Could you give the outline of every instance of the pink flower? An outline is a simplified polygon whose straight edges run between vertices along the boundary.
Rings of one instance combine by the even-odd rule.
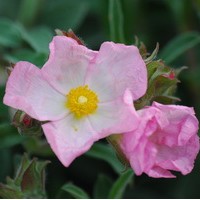
[[[131,132],[122,135],[120,142],[121,149],[129,161],[131,166],[137,175],[145,173],[151,177],[159,178],[162,177],[169,178],[176,177],[168,170],[180,171],[184,175],[190,173],[193,168],[194,161],[199,151],[199,138],[197,134],[198,128],[198,121],[194,114],[194,110],[191,108],[183,106],[169,105],[164,105],[157,103],[153,103],[153,105],[138,111],[138,114],[141,119],[140,123],[137,129]]]
[[[73,39],[63,36],[56,36],[50,44],[50,55],[48,60],[42,68],[42,70],[27,62],[20,62],[16,64],[8,80],[4,99],[4,103],[10,106],[23,111],[35,119],[42,121],[49,121],[42,126],[45,135],[52,149],[60,160],[65,166],[69,166],[74,159],[88,150],[94,142],[111,134],[130,131],[136,127],[138,119],[133,106],[133,101],[144,95],[147,87],[147,73],[145,64],[142,59],[136,46],[126,46],[122,44],[115,44],[111,42],[106,42],[102,44],[99,52],[90,50],[84,46],[80,45]],[[136,123],[131,123],[133,119]]]

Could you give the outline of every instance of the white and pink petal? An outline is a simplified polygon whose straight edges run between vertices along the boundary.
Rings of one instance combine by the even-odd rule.
[[[84,46],[80,45],[74,40],[65,36],[55,36],[50,44],[50,54],[48,60],[42,68],[42,72],[45,77],[50,84],[57,90],[65,95],[71,90],[69,89],[75,88],[79,86],[84,85],[85,80],[90,64],[96,55],[95,51],[90,50]]]
[[[64,166],[68,167],[74,159],[81,155],[90,149],[90,148],[94,142],[100,139],[98,134],[96,132],[91,126],[90,123],[86,117],[81,119],[79,119],[75,118],[73,114],[71,114],[61,120],[47,123],[43,125],[42,126],[45,135],[49,144],[56,155]]]
[[[101,46],[99,52],[94,61],[93,65],[90,69],[90,73],[87,73],[86,84],[90,85],[91,89],[97,92],[99,96],[101,102],[105,102],[113,100],[118,97],[123,95],[124,91],[128,88],[131,92],[134,100],[138,99],[145,94],[147,87],[147,71],[146,66],[139,52],[138,48],[132,45],[128,46],[121,44],[116,44],[112,42],[104,42]]]
[[[29,115],[34,118],[42,121],[47,120],[57,120],[62,118],[67,115],[68,111],[65,106],[66,97],[62,95],[49,85],[41,74],[41,70],[32,64],[27,62],[17,62],[7,82],[6,88],[6,92],[4,98],[4,104],[23,111]]]
[[[105,136],[104,137],[114,133],[116,134],[133,130],[137,128],[138,124],[139,121],[138,116],[133,105],[133,101],[131,92],[128,90],[126,90],[123,97],[119,97],[119,98],[113,101],[105,103],[99,103],[98,108],[96,112],[88,116],[90,122],[95,131],[102,135],[100,137]]]

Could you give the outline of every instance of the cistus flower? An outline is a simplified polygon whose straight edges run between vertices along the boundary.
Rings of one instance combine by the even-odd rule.
[[[137,175],[145,173],[151,177],[158,178],[162,177],[167,178],[171,178],[176,177],[169,171],[171,170],[180,172],[184,175],[190,173],[193,168],[194,161],[199,151],[199,138],[197,134],[198,128],[198,121],[194,114],[194,109],[185,106],[167,105],[163,105],[155,102],[151,107],[147,107],[137,112],[141,119],[140,123],[137,129],[128,133],[122,135],[119,143],[122,151],[129,161],[131,166]]]
[[[55,36],[50,44],[50,54],[48,60],[41,69],[28,62],[18,62],[15,66],[8,80],[6,87],[6,93],[3,100],[5,104],[25,112],[32,117],[41,121],[48,121],[42,127],[45,135],[52,149],[64,166],[68,166],[75,158],[88,150],[94,142],[113,133],[118,133],[130,131],[136,128],[138,119],[133,106],[133,101],[141,97],[145,93],[147,86],[147,73],[145,64],[140,55],[138,49],[134,46],[126,46],[122,44],[116,44],[112,42],[106,42],[101,45],[99,52],[90,50],[84,46],[80,45],[74,40],[65,36]]]

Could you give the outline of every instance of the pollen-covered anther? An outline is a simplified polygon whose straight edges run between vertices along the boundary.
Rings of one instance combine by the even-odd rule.
[[[66,107],[77,117],[79,118],[93,113],[98,108],[98,104],[99,100],[97,94],[93,91],[88,88],[88,85],[84,85],[86,86],[80,86],[76,88],[71,89],[67,95]]]

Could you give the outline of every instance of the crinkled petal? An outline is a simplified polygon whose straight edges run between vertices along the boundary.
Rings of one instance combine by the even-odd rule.
[[[165,113],[165,114],[168,118],[173,120],[176,119],[180,118],[183,115],[185,115],[185,113],[192,115],[195,115],[194,109],[191,107],[184,106],[178,105],[167,105],[161,104],[157,102],[153,102],[152,107],[155,107],[159,109]],[[172,114],[173,109],[174,110],[178,111],[177,112]]]
[[[161,113],[158,109],[151,107],[151,109],[147,108],[143,109],[137,111],[138,117],[139,115],[139,120],[138,124],[137,131],[132,130],[130,133],[126,133],[126,136],[125,134],[121,143],[123,146],[124,151],[128,151],[129,152],[134,151],[132,150],[138,146],[136,145],[140,145],[140,142],[138,141],[142,140],[142,138],[143,136],[147,138],[147,137],[152,135],[156,130],[158,128],[158,124],[157,123],[155,123],[156,118],[160,118],[162,122],[162,125],[159,124],[161,126],[167,126],[165,125],[169,123],[168,122],[165,118],[163,121]]]
[[[133,105],[132,95],[129,90],[126,90],[123,98],[121,97],[113,101],[105,103],[100,103],[97,110],[94,114],[89,115],[88,118],[94,130],[98,132],[99,134],[104,135],[104,137],[115,133],[115,134],[119,133],[126,132],[136,129],[138,125],[138,116]]]
[[[147,144],[147,140],[146,142],[145,139],[140,139],[142,140],[138,141],[139,143],[132,151],[128,153],[131,167],[133,168],[136,175],[140,175],[144,172],[150,170],[154,165],[156,157],[157,151],[153,144]],[[145,141],[142,141],[143,140]]]
[[[91,88],[98,93],[101,102],[105,102],[113,100],[113,97],[116,98],[119,96],[123,95],[126,88],[129,88],[133,96],[133,101],[144,95],[147,88],[147,72],[145,64],[136,46],[126,46],[122,44],[116,44],[112,42],[106,42],[102,44],[94,63],[94,67],[91,67],[86,80],[86,84],[90,85]]]
[[[193,108],[185,107],[187,106],[168,105],[164,105],[154,102],[153,107],[157,108],[163,113],[170,123],[169,125],[162,129],[158,135],[159,140],[162,140],[162,142],[169,146],[179,145],[183,145],[187,143],[190,138],[191,137],[196,134],[196,133],[198,129],[198,121],[194,114],[194,112]],[[158,118],[157,120],[159,124],[162,118]]]
[[[157,166],[155,167],[154,167],[150,170],[146,172],[150,177],[157,178],[175,178],[176,176],[174,175],[169,171],[158,166]]]
[[[180,171],[183,175],[190,173],[194,166],[194,161],[199,151],[199,139],[197,135],[194,135],[186,144],[182,146],[178,146],[170,147],[163,145],[159,145],[158,149],[157,160],[156,164],[164,169],[172,170],[176,171]]]
[[[23,111],[30,115],[32,117],[41,121],[46,120],[57,120],[65,116],[69,112],[65,107],[65,103],[66,97],[59,93],[47,83],[41,74],[40,69],[30,63],[26,62],[18,62],[15,66],[7,82],[6,89],[6,93],[4,97],[4,104]]]
[[[131,166],[137,175],[145,173],[152,177],[159,178],[161,177],[168,178],[176,177],[169,171],[171,170],[180,172],[184,175],[190,173],[194,166],[194,162],[200,148],[199,142],[199,138],[197,134],[198,130],[198,121],[194,114],[193,109],[184,106],[166,105],[155,103],[151,107],[147,107],[137,112],[138,113],[140,122],[137,129],[123,135],[120,142],[120,146],[127,158],[130,162]]]
[[[94,141],[96,141],[100,139],[99,135],[94,131],[86,117],[79,119],[75,118],[73,114],[70,114],[65,118],[61,120],[47,123],[43,125],[42,126],[45,135],[52,149],[64,166],[68,167],[75,158],[79,156],[85,152],[90,148]]]
[[[80,45],[74,40],[65,36],[55,36],[50,44],[50,55],[48,60],[42,68],[42,72],[46,78],[49,83],[56,89],[63,94],[67,94],[71,88],[75,88],[84,84],[87,71],[89,67],[90,63],[95,58],[96,52],[88,49],[84,46]]]
[[[156,116],[157,109],[152,108],[154,109],[145,109],[137,111],[137,112],[139,116],[139,121],[137,129],[127,133],[123,134],[123,136],[120,142],[120,146],[122,150],[126,156],[129,161],[131,166],[134,170],[134,171],[137,175],[141,175],[145,170],[151,168],[153,165],[155,161],[155,157],[157,152],[153,145],[148,143],[147,137],[152,135],[153,132],[157,129],[158,125],[155,124],[154,119],[155,114]]]

